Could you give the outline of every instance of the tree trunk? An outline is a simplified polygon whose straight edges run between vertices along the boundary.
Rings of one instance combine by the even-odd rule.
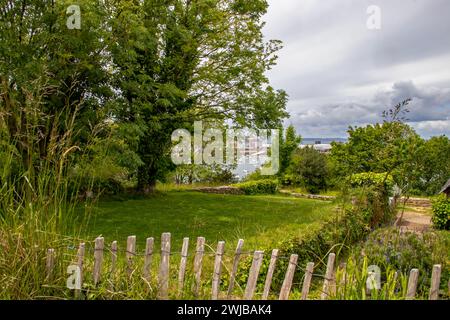
[[[156,178],[156,174],[155,170],[147,165],[142,165],[138,170],[138,177],[137,192],[141,194],[147,195],[152,193],[155,191],[157,179]]]

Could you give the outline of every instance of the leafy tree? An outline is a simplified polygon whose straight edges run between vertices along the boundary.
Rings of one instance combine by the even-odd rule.
[[[313,193],[317,193],[326,188],[326,183],[328,175],[326,156],[311,147],[307,147],[299,149],[295,152],[288,172],[296,178],[296,182],[306,188],[307,191]]]
[[[283,176],[292,161],[294,153],[298,148],[301,141],[301,136],[297,135],[296,131],[293,125],[289,125],[285,131],[284,135],[280,133],[280,148],[279,152],[280,158],[280,169],[278,175]]]
[[[99,132],[106,114],[102,103],[110,94],[105,55],[101,53],[106,48],[104,26],[101,21],[106,17],[103,5],[97,1],[79,0],[79,4],[87,14],[83,16],[81,30],[71,30],[66,27],[66,9],[73,2],[65,1],[21,0],[23,1],[3,1],[0,8],[0,128],[3,132],[3,141],[10,143],[17,153],[16,162],[20,163],[21,171],[27,173],[28,182],[24,186],[34,186],[43,168],[59,167],[63,162],[59,157],[64,154],[65,159],[72,156],[74,150],[83,150],[94,130]]]
[[[450,139],[445,136],[439,136],[437,137],[433,137],[423,143],[423,146],[417,160],[419,163],[419,177],[413,182],[413,191],[419,194],[434,195],[438,193],[450,176]]]
[[[151,191],[157,179],[163,179],[166,173],[173,168],[169,158],[171,132],[178,127],[189,128],[193,120],[210,119],[228,119],[237,125],[260,126],[278,124],[285,114],[286,93],[268,87],[265,73],[275,62],[275,53],[280,47],[280,41],[265,42],[261,31],[263,24],[261,18],[268,8],[265,0],[200,0],[192,1],[170,0],[149,0],[140,2],[128,0],[116,3],[111,7],[112,51],[115,73],[115,82],[119,97],[117,101],[115,114],[116,120],[122,123],[136,123],[142,132],[136,149],[143,163],[138,172],[138,190],[145,192]]]

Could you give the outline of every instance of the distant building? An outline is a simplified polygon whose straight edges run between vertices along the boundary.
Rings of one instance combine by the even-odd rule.
[[[304,144],[300,145],[300,148],[311,147],[318,152],[326,154],[330,152],[332,148],[332,145],[330,144],[324,144],[320,142],[322,141],[317,141],[313,144]]]
[[[448,197],[450,197],[450,179],[449,179],[440,192],[441,193],[447,194],[445,195]]]
[[[299,146],[300,148],[311,147],[315,150],[321,153],[327,154],[331,152],[332,147],[331,143],[344,143],[348,140],[344,138],[303,138],[302,140],[302,144]]]

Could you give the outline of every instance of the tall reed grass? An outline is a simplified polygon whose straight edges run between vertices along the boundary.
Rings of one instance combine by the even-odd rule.
[[[75,238],[80,238],[86,221],[84,216],[75,214],[78,196],[78,177],[71,175],[74,161],[81,150],[73,141],[76,134],[75,124],[78,113],[77,107],[68,107],[51,115],[42,112],[43,94],[29,94],[25,103],[19,104],[10,93],[2,90],[2,99],[0,105],[0,284],[0,299],[30,299],[47,296],[50,292],[46,286],[45,257],[47,248],[55,248],[71,244]]]

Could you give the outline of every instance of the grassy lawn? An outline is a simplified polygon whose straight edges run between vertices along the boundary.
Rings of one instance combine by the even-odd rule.
[[[100,235],[104,236],[107,244],[116,239],[123,246],[128,235],[137,235],[138,250],[143,250],[146,237],[153,236],[158,244],[162,232],[172,232],[172,249],[180,250],[183,237],[189,237],[192,241],[199,236],[205,237],[208,244],[215,248],[215,243],[219,240],[226,240],[228,248],[235,247],[238,238],[245,239],[245,248],[249,250],[266,246],[271,246],[288,237],[302,232],[312,224],[317,223],[334,212],[335,207],[332,203],[314,200],[293,198],[280,195],[250,196],[222,195],[206,194],[189,191],[170,191],[147,198],[128,199],[123,201],[105,200],[99,202],[91,219],[89,230],[89,235],[93,237]]]

